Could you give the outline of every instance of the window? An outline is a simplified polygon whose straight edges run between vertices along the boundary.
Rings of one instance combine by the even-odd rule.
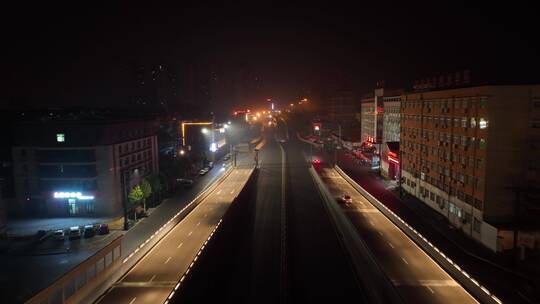
[[[476,118],[472,117],[470,120],[470,124],[471,128],[475,128],[476,126]]]
[[[481,149],[485,149],[487,145],[487,143],[486,139],[480,138],[479,141],[479,148]]]
[[[63,133],[58,133],[57,132],[56,137],[57,142],[65,142],[65,134]]]
[[[479,121],[479,128],[482,129],[486,129],[488,126],[488,121],[486,119],[482,118],[480,118]]]
[[[466,128],[467,126],[467,118],[465,117],[463,117],[461,121],[461,126],[462,128]]]

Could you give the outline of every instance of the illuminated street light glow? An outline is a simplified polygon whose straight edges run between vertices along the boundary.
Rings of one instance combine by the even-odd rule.
[[[201,131],[203,134],[207,134],[208,133],[208,129],[206,128],[202,128]]]
[[[210,151],[212,152],[216,152],[217,150],[217,145],[214,141],[214,143],[211,143],[210,147]]]
[[[182,148],[179,153],[181,154],[179,155],[184,155],[185,153],[185,152]]]

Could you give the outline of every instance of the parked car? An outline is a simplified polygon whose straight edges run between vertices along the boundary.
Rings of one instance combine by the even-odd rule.
[[[84,232],[83,234],[84,238],[90,238],[94,236],[95,236],[95,229],[93,225],[85,225],[84,228]]]
[[[210,169],[212,169],[214,164],[214,163],[210,161],[209,163],[208,161],[208,166],[206,166]]]
[[[191,187],[193,184],[193,180],[189,179],[177,179],[177,182],[183,186],[186,187]]]
[[[204,168],[199,171],[199,175],[205,175],[209,170],[206,168]]]
[[[341,196],[338,200],[338,202],[340,202],[346,204],[350,204],[352,203],[352,199],[349,195],[345,194]]]
[[[65,237],[65,231],[61,229],[57,230],[53,233],[53,239],[59,241],[64,241]]]
[[[69,234],[69,238],[70,240],[79,239],[81,238],[81,231],[80,227],[76,226],[72,226],[74,227],[70,227]]]
[[[104,235],[110,233],[109,228],[107,224],[100,224],[98,230],[98,234],[100,235]]]

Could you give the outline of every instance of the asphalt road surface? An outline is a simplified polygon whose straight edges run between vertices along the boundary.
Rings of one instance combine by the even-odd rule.
[[[344,194],[350,195],[352,199],[352,204],[341,204],[344,211],[357,229],[359,234],[367,244],[386,274],[397,288],[399,293],[406,303],[478,303],[464,288],[449,275],[430,257],[422,250],[404,233],[387,218],[333,169],[324,168],[320,170],[320,174],[332,194],[337,198]]]
[[[287,194],[286,198],[287,214],[287,268],[289,303],[317,303],[324,300],[341,303],[353,301],[358,303],[363,301],[363,296],[354,272],[339,241],[334,227],[325,208],[321,197],[308,170],[308,165],[302,150],[303,143],[298,141],[294,136],[290,136],[290,141],[282,144],[286,153],[287,161],[286,167],[287,173]]]
[[[146,303],[163,303],[167,298],[182,276],[187,271],[198,252],[213,230],[225,213],[230,204],[239,193],[248,179],[252,168],[236,168],[225,180],[169,233],[117,283],[100,299],[97,303],[125,303],[129,304]]]

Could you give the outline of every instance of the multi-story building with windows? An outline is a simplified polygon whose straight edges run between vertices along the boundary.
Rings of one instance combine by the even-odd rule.
[[[358,113],[359,109],[358,105],[356,101],[355,95],[353,91],[336,91],[328,97],[328,117],[330,121],[347,125],[354,123],[356,120],[356,114]]]
[[[381,174],[386,177],[395,180],[399,178],[399,155],[400,127],[401,96],[402,92],[400,89],[395,91],[387,91],[384,97],[382,97],[383,103],[383,129],[381,155]]]
[[[53,216],[117,216],[122,214],[122,203],[130,189],[141,182],[142,178],[158,173],[157,140],[156,133],[159,123],[153,120],[137,120],[97,119],[75,120],[52,119],[45,122],[27,122],[18,124],[15,129],[15,145],[12,150],[13,156],[16,196],[15,206],[9,209],[21,214],[35,214]]]
[[[508,230],[509,224],[514,223],[516,199],[514,188],[522,186],[526,180],[523,172],[530,172],[529,154],[531,150],[531,107],[540,95],[540,85],[485,85],[450,89],[434,89],[430,91],[407,92],[402,96],[401,115],[401,144],[403,189],[446,217],[453,224],[464,232],[493,250],[500,250],[512,243],[512,234]]]

